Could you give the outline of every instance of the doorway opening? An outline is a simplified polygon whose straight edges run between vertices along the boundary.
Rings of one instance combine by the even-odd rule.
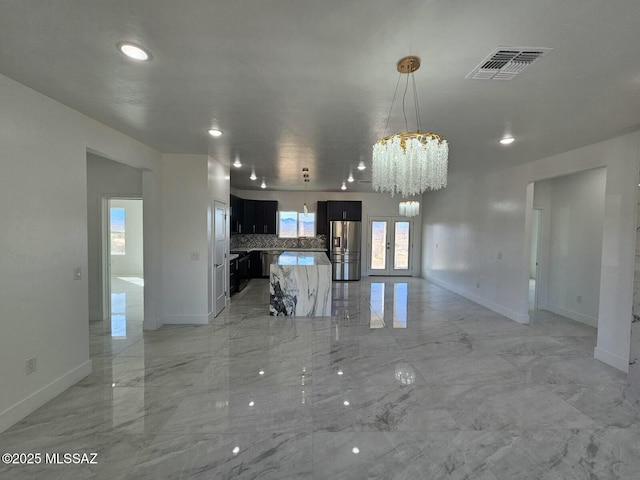
[[[108,323],[112,338],[128,338],[141,335],[144,315],[143,201],[139,198],[104,198],[103,203],[103,303],[104,318]]]
[[[532,217],[531,234],[531,255],[529,269],[529,310],[534,310],[538,309],[538,296],[539,276],[540,262],[539,258],[540,254],[540,234],[542,210],[534,208]]]
[[[397,276],[410,276],[412,272],[411,263],[412,243],[412,221],[406,217],[398,216],[391,216],[379,217],[369,217],[368,260],[368,275]]]

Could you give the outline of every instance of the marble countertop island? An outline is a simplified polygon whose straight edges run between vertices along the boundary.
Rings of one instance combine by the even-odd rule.
[[[270,314],[276,316],[331,316],[331,300],[332,266],[325,252],[315,252],[285,251],[277,257],[270,266]]]

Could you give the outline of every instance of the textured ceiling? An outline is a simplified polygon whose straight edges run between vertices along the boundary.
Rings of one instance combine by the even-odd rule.
[[[0,0],[0,72],[163,152],[207,154],[229,166],[237,155],[244,167],[232,170],[231,185],[239,189],[258,188],[263,177],[271,190],[303,190],[301,167],[310,168],[309,190],[338,190],[351,171],[357,180],[371,180],[371,146],[383,133],[398,75],[394,65],[401,57],[411,54],[421,57],[422,67],[415,74],[423,129],[443,134],[450,142],[450,181],[552,155],[640,128],[640,7],[637,0],[534,0],[502,1],[324,0],[320,2],[260,1],[55,0],[51,1]],[[465,80],[465,76],[498,46],[554,48],[550,53],[510,81]],[[116,50],[116,44],[127,39],[149,48],[153,61],[142,64],[127,60]],[[404,130],[401,96],[395,103],[387,133]],[[216,140],[205,133],[210,126],[218,126],[225,134]],[[508,132],[518,140],[507,148],[497,141]],[[407,102],[409,129],[416,129],[411,100]],[[349,191],[371,191],[370,185],[354,182]],[[369,166],[363,173],[355,169],[361,159]],[[259,178],[255,183],[248,179],[252,166]]]

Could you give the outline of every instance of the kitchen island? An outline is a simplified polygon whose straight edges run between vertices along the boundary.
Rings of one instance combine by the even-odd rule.
[[[270,266],[270,314],[274,316],[331,316],[331,303],[332,265],[325,253],[318,252],[285,251],[276,258]]]

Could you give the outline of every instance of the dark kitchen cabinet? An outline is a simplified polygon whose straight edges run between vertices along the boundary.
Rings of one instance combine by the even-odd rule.
[[[256,233],[255,228],[255,205],[257,201],[253,200],[246,200],[246,198],[243,202],[242,232],[248,234]]]
[[[238,259],[230,260],[230,267],[229,274],[230,272],[229,281],[229,296],[231,296],[238,292]]]
[[[327,201],[327,211],[328,221],[340,220],[353,221],[361,221],[362,217],[362,201]]]
[[[243,223],[244,213],[244,200],[241,198],[234,195],[230,195],[230,204],[231,208],[230,217],[230,226],[232,234],[237,234],[244,233]]]
[[[252,278],[258,278],[262,276],[262,272],[261,253],[260,251],[253,251],[248,255],[250,255],[249,262],[249,276]]]
[[[276,234],[278,201],[243,200],[243,210],[242,233],[269,234]]]
[[[316,218],[316,231],[317,235],[328,235],[328,226],[327,205],[327,201],[317,201]]]
[[[266,200],[262,201],[256,201],[256,210],[255,219],[256,233],[265,233],[276,234],[276,228],[278,212],[278,202],[273,200]]]

